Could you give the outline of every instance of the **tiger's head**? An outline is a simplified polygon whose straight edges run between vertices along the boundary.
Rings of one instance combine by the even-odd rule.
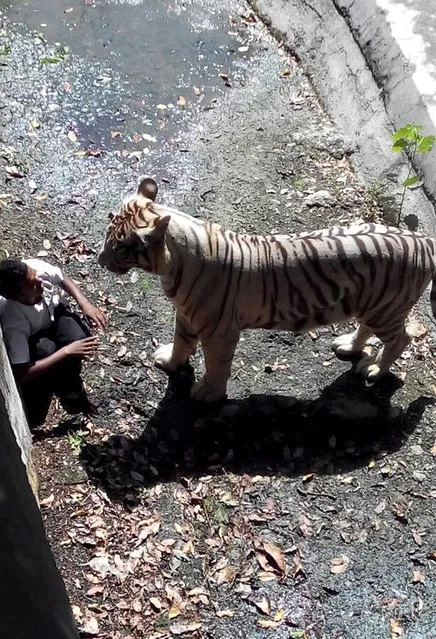
[[[150,273],[161,275],[165,272],[168,257],[165,240],[165,235],[170,219],[169,215],[162,216],[155,212],[153,206],[158,190],[156,182],[150,178],[143,178],[139,184],[136,194],[128,198],[123,204],[119,212],[110,216],[110,220],[106,232],[104,243],[98,257],[98,264],[117,274],[124,274],[134,267],[142,269]]]

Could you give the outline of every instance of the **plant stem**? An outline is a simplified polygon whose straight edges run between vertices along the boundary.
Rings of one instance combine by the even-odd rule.
[[[408,174],[406,179],[407,181],[410,177],[411,173],[413,169],[413,165],[416,153],[417,148],[417,144],[415,140],[413,147],[412,157],[409,163],[409,169]],[[397,226],[401,225],[400,224],[402,212],[403,205],[405,197],[407,187],[403,185],[403,191],[399,209],[399,212],[397,220]]]

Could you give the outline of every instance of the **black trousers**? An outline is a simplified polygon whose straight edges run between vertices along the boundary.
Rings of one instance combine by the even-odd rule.
[[[21,384],[21,393],[24,406],[30,426],[40,426],[46,418],[51,401],[54,395],[58,397],[63,407],[67,412],[78,413],[86,400],[86,395],[81,377],[82,357],[69,356],[45,374],[35,379]],[[52,325],[47,329],[32,336],[29,341],[29,346],[31,362],[45,358],[61,348],[75,341],[83,339],[91,335],[90,330],[77,314],[71,311],[67,305],[61,303],[56,308]]]

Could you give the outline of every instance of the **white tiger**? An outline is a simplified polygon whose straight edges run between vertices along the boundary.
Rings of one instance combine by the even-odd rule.
[[[199,341],[203,347],[206,373],[192,389],[192,397],[200,401],[215,401],[225,396],[233,358],[242,329],[257,328],[305,331],[323,325],[356,319],[360,324],[353,333],[335,338],[332,348],[342,358],[360,356],[367,340],[374,334],[384,343],[376,356],[362,357],[356,366],[356,372],[373,382],[386,372],[410,342],[405,323],[408,313],[433,279],[431,298],[433,313],[436,317],[435,239],[405,230],[376,224],[364,224],[333,228],[295,235],[251,235],[234,233],[217,224],[199,220],[177,210],[154,204],[158,189],[155,180],[145,178],[140,183],[136,194],[126,201],[109,222],[103,247],[99,255],[99,264],[117,274],[123,274],[135,267],[159,276],[164,291],[176,309],[174,342],[157,349],[154,355],[155,365],[173,372],[194,354]]]

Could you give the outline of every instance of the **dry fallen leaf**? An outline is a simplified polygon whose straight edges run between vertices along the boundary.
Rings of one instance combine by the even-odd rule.
[[[178,603],[173,603],[168,613],[169,620],[175,618],[181,614],[181,609]]]
[[[108,557],[104,556],[97,556],[90,560],[88,564],[94,571],[99,573],[103,578],[111,570]]]
[[[425,581],[425,575],[419,570],[413,570],[412,579],[412,583],[416,584],[417,583],[424,583]]]
[[[391,508],[392,506],[392,511],[394,515],[397,520],[404,524],[408,524],[408,516],[407,518],[408,507],[407,503],[403,500],[399,500],[396,502],[392,503]]]
[[[81,621],[79,620],[83,617],[80,607],[76,605],[72,605],[71,607],[72,609],[73,615],[76,621]]]
[[[260,571],[257,575],[258,579],[263,582],[269,582],[267,581],[277,580],[277,574],[272,572]]]
[[[404,631],[399,621],[395,619],[391,619],[393,620],[390,620],[390,625],[391,639],[397,639],[401,637],[404,637]]]
[[[283,70],[280,73],[281,76],[284,77],[291,75],[291,73],[289,69],[287,68]]]
[[[47,507],[53,503],[54,499],[54,495],[52,492],[52,494],[39,502],[40,508]]]
[[[6,166],[5,168],[5,172],[11,177],[18,178],[23,178],[24,174],[15,166]]]
[[[420,338],[426,335],[427,334],[427,330],[424,325],[419,322],[415,321],[412,321],[407,327],[407,331],[410,336],[414,338]]]
[[[186,104],[186,100],[184,96],[179,96],[178,101],[177,99],[177,104],[182,107],[184,107]]]
[[[263,549],[269,560],[269,561],[273,563],[278,570],[284,573],[286,569],[286,564],[284,556],[282,551],[275,545],[266,541],[263,545]]]
[[[230,87],[232,86],[230,80],[229,81],[229,77],[226,73],[222,73],[222,72],[217,75],[224,81],[225,86]]]
[[[86,595],[90,597],[93,596],[100,594],[102,594],[104,591],[104,587],[100,585],[93,585],[86,593]]]
[[[229,609],[224,609],[226,610],[219,610],[216,612],[216,616],[217,616],[220,618],[226,618],[233,617],[235,612]]]
[[[100,149],[88,149],[84,150],[80,150],[74,153],[75,156],[80,157],[100,157],[103,153],[104,152]]]
[[[137,541],[138,545],[150,536],[158,533],[160,528],[160,519],[155,519],[155,520],[141,528],[138,536]]]
[[[175,635],[181,635],[186,633],[193,632],[200,629],[202,626],[201,622],[195,621],[184,620],[180,620],[180,621],[172,623],[169,627],[170,632]]]
[[[341,574],[345,572],[348,568],[351,560],[347,556],[343,555],[340,557],[336,557],[331,560],[331,566],[330,571],[334,574]]]
[[[141,137],[146,141],[153,142],[153,143],[157,142],[157,138],[154,136],[147,133],[143,133]]]
[[[422,538],[419,532],[415,530],[412,530],[412,535],[415,542],[418,546],[422,546]]]
[[[151,597],[150,600],[150,602],[154,609],[155,609],[158,611],[160,611],[162,609],[163,605],[162,601],[157,597]]]
[[[226,583],[231,583],[235,580],[236,576],[236,569],[233,565],[228,565],[222,569],[217,573],[216,580],[217,584],[220,585]]]
[[[275,629],[279,627],[280,623],[272,620],[270,619],[258,619],[257,621],[257,625],[262,628],[269,629]]]
[[[270,603],[266,597],[265,596],[260,599],[251,599],[249,600],[258,610],[264,614],[269,616],[271,612],[271,608]]]
[[[340,483],[345,485],[349,485],[353,483],[354,479],[354,477],[350,476],[345,477],[341,478]]]
[[[97,619],[94,617],[89,616],[85,619],[83,624],[82,627],[82,632],[91,635],[97,635],[99,632],[99,625]]]
[[[77,142],[77,136],[74,131],[69,131],[67,136],[69,140],[73,143]]]

